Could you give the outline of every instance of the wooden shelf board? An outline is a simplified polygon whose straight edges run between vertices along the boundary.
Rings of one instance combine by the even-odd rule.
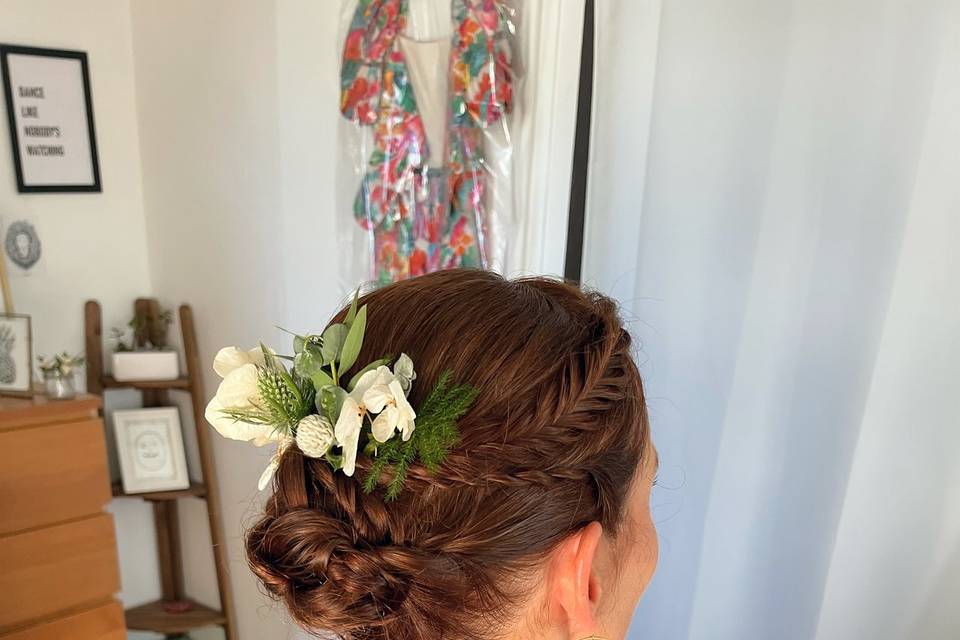
[[[102,384],[105,389],[125,388],[146,389],[189,389],[191,385],[189,377],[182,377],[172,380],[154,380],[132,381],[118,381],[111,376],[104,376],[102,379]]]
[[[116,482],[112,484],[112,495],[115,497],[121,497],[138,498],[151,501],[174,500],[185,497],[192,497],[205,498],[207,494],[207,489],[205,485],[200,483],[192,482],[189,488],[180,490],[174,490],[129,494],[124,492],[121,482]]]
[[[192,601],[193,607],[191,611],[183,613],[169,613],[164,610],[162,601],[154,601],[125,611],[126,627],[131,630],[138,630],[151,631],[163,634],[171,634],[184,633],[197,628],[212,626],[221,626],[225,624],[226,618],[221,612]]]

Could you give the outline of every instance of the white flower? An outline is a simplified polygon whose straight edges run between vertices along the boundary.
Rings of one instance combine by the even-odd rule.
[[[284,436],[279,440],[277,450],[271,458],[266,468],[261,475],[258,484],[258,490],[262,491],[269,483],[279,466],[279,462],[281,457],[284,452],[294,440],[288,436]]]
[[[393,374],[400,383],[405,395],[408,394],[412,385],[412,381],[416,379],[416,374],[412,360],[404,353],[402,353],[394,365]]]
[[[349,395],[354,398],[359,402],[367,391],[371,388],[377,385],[387,385],[392,381],[396,379],[395,376],[388,367],[382,365],[373,370],[368,371],[361,376],[354,388]]]
[[[313,458],[323,458],[333,444],[334,438],[334,429],[328,419],[320,415],[312,414],[300,419],[296,431],[296,443],[304,455]]]
[[[343,458],[343,472],[348,476],[352,476],[354,472],[360,432],[362,428],[364,412],[357,400],[351,395],[344,400],[334,431],[337,444],[341,447]]]
[[[373,420],[372,429],[374,438],[380,442],[386,442],[398,429],[404,441],[409,439],[415,427],[416,414],[408,402],[400,380],[397,375],[384,365],[363,374],[343,403],[334,431],[336,442],[342,449],[344,474],[353,476],[361,432],[366,414],[380,414]],[[401,372],[415,377],[411,361],[408,368],[401,367]]]
[[[359,443],[359,438],[367,410],[364,400],[367,391],[378,384],[386,385],[394,379],[393,375],[386,366],[381,366],[376,369],[367,372],[362,375],[353,389],[344,400],[343,404],[334,429],[336,443],[341,447],[343,456],[343,470],[346,475],[353,476]]]
[[[261,446],[280,439],[282,434],[271,425],[261,425],[238,421],[224,413],[224,410],[237,409],[251,409],[261,402],[257,385],[260,371],[259,367],[263,365],[263,354],[260,348],[244,352],[234,347],[229,347],[220,350],[215,359],[214,366],[215,371],[224,378],[220,384],[214,398],[208,403],[205,413],[206,420],[224,437],[244,441],[252,441],[254,445]]]
[[[221,378],[225,378],[233,371],[247,364],[253,364],[261,367],[265,365],[262,348],[258,347],[247,351],[242,351],[236,347],[225,347],[220,350],[215,357],[213,367],[215,371]]]
[[[271,426],[254,424],[237,421],[222,412],[228,408],[221,404],[216,396],[207,405],[205,415],[206,420],[223,436],[231,439],[251,442],[256,446],[262,446],[278,439],[280,434]]]
[[[245,364],[231,371],[221,382],[216,393],[216,397],[224,407],[235,408],[251,408],[260,402],[258,384],[260,370],[255,364]]]
[[[408,441],[415,427],[416,413],[407,401],[405,393],[399,380],[395,379],[386,385],[376,384],[365,392],[363,398],[364,404],[369,412],[379,414],[372,422],[372,433],[375,439],[380,442],[387,442],[398,429],[404,441]]]

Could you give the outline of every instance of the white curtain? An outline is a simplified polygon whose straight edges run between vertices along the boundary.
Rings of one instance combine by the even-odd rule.
[[[661,540],[661,566],[635,618],[630,638],[657,640],[944,640],[960,637],[960,437],[956,399],[960,396],[960,177],[960,7],[948,0],[729,0],[719,1],[599,0],[594,124],[583,280],[619,298],[637,336],[662,473],[652,502]]]

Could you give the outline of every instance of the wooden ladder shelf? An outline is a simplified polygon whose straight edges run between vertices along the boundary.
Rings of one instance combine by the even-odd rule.
[[[163,599],[126,610],[125,614],[127,629],[151,631],[174,637],[200,627],[219,626],[224,629],[226,640],[237,640],[234,609],[228,573],[228,562],[220,511],[220,499],[207,422],[204,417],[205,401],[198,349],[191,308],[187,305],[180,306],[179,315],[187,375],[171,381],[121,382],[104,373],[101,308],[99,302],[90,300],[85,305],[85,341],[87,364],[87,388],[90,393],[101,394],[110,389],[131,388],[141,391],[144,407],[169,406],[169,390],[182,391],[190,394],[201,466],[202,478],[186,489],[139,494],[125,494],[118,482],[113,488],[113,496],[145,499],[153,504]],[[195,497],[206,501],[221,607],[218,611],[189,600],[184,591],[184,570],[181,553],[178,518],[177,499],[186,497]],[[160,307],[155,299],[139,298],[134,303],[134,316],[142,321],[160,317]],[[173,612],[170,603],[180,604],[184,612]]]

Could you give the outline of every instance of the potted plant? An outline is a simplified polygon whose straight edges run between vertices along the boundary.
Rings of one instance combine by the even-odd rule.
[[[72,355],[65,351],[51,357],[39,356],[38,361],[44,384],[46,395],[52,399],[70,399],[76,395],[75,378],[76,371],[84,361],[83,355]]]
[[[127,324],[132,333],[128,341],[127,331],[117,328],[112,329],[112,338],[115,342],[112,364],[113,377],[118,381],[172,380],[179,377],[179,363],[177,351],[167,345],[167,329],[173,321],[173,314],[167,310],[155,315],[136,316]]]

